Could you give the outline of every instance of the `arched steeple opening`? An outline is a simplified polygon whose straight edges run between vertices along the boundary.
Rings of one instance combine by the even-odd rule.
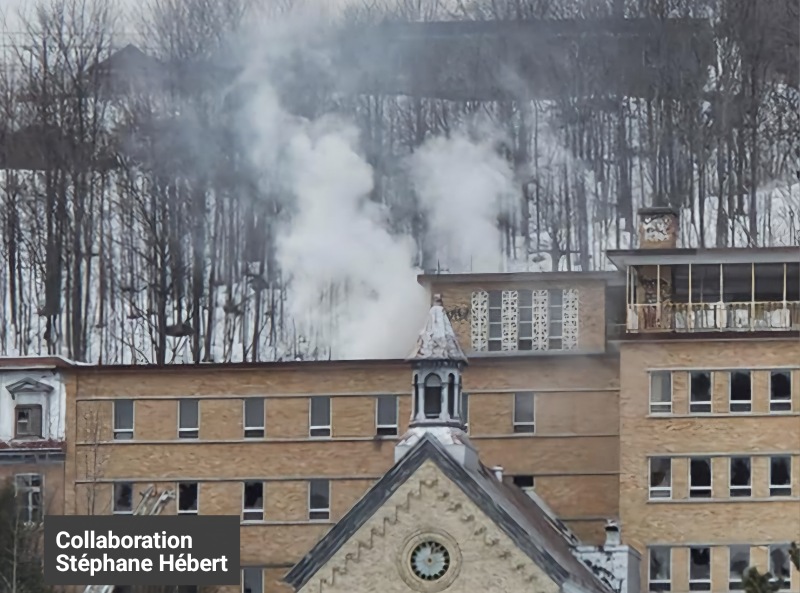
[[[439,419],[442,415],[442,382],[438,374],[431,373],[425,378],[424,398],[424,402],[423,406],[425,419],[432,420]]]

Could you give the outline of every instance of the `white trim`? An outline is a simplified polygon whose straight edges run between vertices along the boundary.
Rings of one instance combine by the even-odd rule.
[[[112,481],[112,501],[111,506],[112,510],[112,514],[123,515],[132,515],[135,507],[134,497],[135,491],[133,482],[121,481]],[[130,510],[117,510],[116,508],[117,499],[116,492],[117,486],[122,486],[126,485],[130,487],[131,495],[131,506]]]
[[[662,371],[648,371],[649,395],[649,399],[648,397],[650,415],[656,416],[671,415],[673,412],[674,390],[673,380],[671,371],[662,370]],[[653,382],[655,377],[660,375],[666,375],[669,379],[669,398],[668,402],[653,402]],[[658,406],[663,407],[663,410],[654,410]]]
[[[772,498],[778,498],[791,497],[792,495],[794,483],[794,478],[792,470],[792,456],[789,454],[783,454],[781,455],[771,455],[769,463],[769,496]],[[788,485],[777,485],[773,484],[772,467],[772,458],[784,458],[788,459],[789,483]],[[788,494],[773,494],[773,488],[778,489],[788,489]]]
[[[673,495],[672,488],[673,484],[672,475],[673,465],[671,457],[662,456],[660,457],[652,457],[648,458],[648,496],[649,500],[671,500]],[[669,486],[652,486],[652,465],[654,459],[665,459],[669,461]],[[663,492],[667,493],[667,496],[653,496],[654,493],[658,493]]]
[[[241,569],[241,585],[240,587],[241,593],[245,593],[245,570],[253,571],[257,572],[260,576],[260,590],[251,591],[254,593],[264,593],[265,585],[264,568],[259,566],[257,567],[250,567],[243,566]]]
[[[242,498],[241,523],[248,523],[262,521],[264,520],[265,512],[265,499],[266,491],[265,482],[258,480],[251,481],[245,481],[241,482],[242,486]],[[261,507],[245,507],[246,485],[249,483],[256,483],[261,484],[262,493],[261,496]],[[256,513],[260,511],[261,515],[261,519],[248,519],[244,517],[246,512]]]
[[[706,499],[713,498],[713,457],[706,455],[695,455],[688,458],[689,460],[687,465],[688,477],[688,499]],[[692,478],[691,463],[693,459],[696,460],[708,460],[710,483],[708,486],[692,486]],[[708,496],[699,496],[693,497],[692,492],[708,493]]]
[[[314,439],[328,439],[332,437],[332,398],[329,396],[310,396],[308,400],[309,438]],[[326,398],[328,402],[328,420],[327,424],[315,425],[312,421],[312,417],[313,401],[318,398]],[[328,435],[314,435],[311,433],[315,430],[328,430]]]
[[[663,590],[670,591],[672,587],[671,572],[672,574],[672,547],[663,545],[647,546],[647,555],[646,559],[647,565],[647,590],[652,591],[651,584],[665,584],[668,586]],[[667,554],[668,579],[653,579],[653,575],[651,574],[652,564],[651,558],[652,552],[656,548],[662,550],[666,550]]]
[[[377,435],[380,429],[394,429],[394,435],[399,434],[399,398],[393,394],[384,394],[375,396],[375,430]],[[379,421],[379,404],[382,397],[390,397],[394,398],[394,424],[381,424]],[[384,435],[388,437],[393,435]]]
[[[754,379],[752,371],[743,369],[728,371],[728,413],[737,415],[753,413],[753,395]],[[748,375],[750,384],[750,400],[733,400],[732,396],[733,380],[734,373],[745,373]],[[732,409],[734,405],[747,405],[747,410],[734,410]]]
[[[25,506],[24,504],[25,517],[24,524],[36,524],[42,522],[44,518],[45,512],[44,508],[45,504],[44,496],[45,488],[45,474],[29,473],[14,474],[14,479],[15,497],[20,497],[21,493],[25,495]],[[35,517],[37,505],[34,504],[32,495],[39,493],[38,518]],[[31,478],[38,478],[38,485],[30,485]],[[20,487],[20,477],[25,480],[26,484]]]
[[[742,584],[742,578],[734,579],[731,578],[731,572],[733,556],[731,547],[747,547],[748,553],[748,559],[747,564],[748,568],[752,566],[752,544],[743,544],[732,544],[727,546],[728,556],[728,591],[743,590],[741,586],[735,589],[731,586],[733,583]]]
[[[793,385],[793,374],[791,369],[772,369],[770,372],[770,377],[768,386],[769,394],[769,408],[770,414],[789,414],[793,413],[792,389]],[[789,395],[788,399],[773,399],[772,388],[773,374],[778,373],[788,375],[789,383]],[[780,410],[773,409],[773,406],[778,405],[782,407],[786,406],[788,403],[788,409]]]
[[[786,559],[788,571],[788,578],[782,580],[782,585],[785,585],[777,590],[782,591],[787,591],[791,590],[792,574],[792,564],[789,553],[791,545],[791,543],[774,543],[768,545],[768,570],[773,576],[773,582],[777,582],[777,577],[774,577],[775,573],[773,563],[773,558],[772,553],[774,549],[780,548],[784,550],[786,554]]]
[[[259,439],[264,439],[266,436],[266,410],[267,406],[266,401],[266,397],[252,396],[244,397],[242,399],[243,439],[247,441]],[[261,426],[249,426],[247,423],[247,400],[260,400],[262,403],[262,411]],[[246,436],[247,431],[262,431],[262,436]]]
[[[179,515],[199,515],[200,482],[194,481],[181,481],[176,483],[176,513]],[[196,489],[196,504],[197,508],[193,510],[180,510],[180,488],[181,484],[194,484]]]
[[[697,415],[701,416],[713,413],[714,385],[714,373],[718,371],[704,370],[692,370],[688,372],[688,396],[689,413],[692,415]],[[709,399],[706,401],[704,400],[693,402],[692,397],[692,373],[708,373],[710,385],[709,388]],[[708,411],[692,411],[692,405],[704,406],[708,406]]]
[[[309,522],[314,522],[321,521],[326,522],[330,521],[331,503],[331,484],[329,479],[325,478],[310,478],[307,483],[307,498],[308,518]],[[312,483],[316,481],[318,482],[323,481],[327,484],[327,507],[321,507],[317,508],[312,506],[311,497],[312,499]],[[312,513],[327,513],[326,518],[319,518],[315,519],[311,517]]]
[[[752,497],[752,458],[749,456],[744,456],[734,455],[729,458],[728,467],[728,481],[729,497],[739,499]],[[735,459],[746,459],[747,461],[750,473],[749,480],[749,484],[745,486],[739,485],[735,485],[732,483],[733,473],[733,463]],[[747,490],[747,494],[737,496],[732,493],[737,492],[743,492]]]
[[[713,546],[688,546],[688,558],[687,575],[689,586],[689,591],[711,591],[711,572],[713,564]],[[692,549],[707,549],[709,556],[709,576],[705,579],[692,579],[691,574],[692,563],[691,558]],[[707,587],[692,589],[692,584],[707,585]]]
[[[131,398],[122,398],[113,400],[112,411],[112,441],[123,440],[133,440],[135,432],[135,400]],[[117,417],[116,412],[116,407],[119,402],[131,402],[131,429],[124,428],[120,429],[116,427],[116,421]],[[130,434],[130,438],[124,439],[118,439],[117,434]]]
[[[200,401],[194,398],[182,398],[178,400],[178,416],[177,420],[178,428],[178,438],[188,440],[197,440],[200,436]],[[184,402],[190,402],[190,401],[195,403],[197,412],[196,414],[197,418],[196,427],[181,427],[181,422],[182,416],[181,411],[181,407]],[[195,436],[183,436],[183,434],[190,434],[196,432]]]
[[[689,366],[681,367],[645,367],[646,371],[668,370],[674,372],[727,372],[740,370],[761,371],[783,370],[784,371],[800,371],[800,367],[796,363],[791,365],[771,365],[767,366],[751,365],[746,367],[736,366],[713,366],[693,367]],[[740,343],[744,340],[740,339],[720,340],[702,340],[705,341],[730,341]],[[664,341],[675,343],[676,340],[659,340]],[[794,341],[784,337],[782,341]],[[676,341],[681,342],[692,340],[678,340]],[[648,340],[648,343],[652,341]]]
[[[536,395],[534,391],[515,391],[512,406],[512,429],[515,434],[535,434],[536,416],[537,418],[536,409]],[[533,421],[518,421],[516,417],[517,415],[517,405],[516,407],[517,395],[528,394],[532,401]],[[534,430],[528,431],[517,431],[515,430],[517,426],[524,427],[530,426]]]

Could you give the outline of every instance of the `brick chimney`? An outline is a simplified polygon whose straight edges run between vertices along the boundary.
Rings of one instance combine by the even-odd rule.
[[[638,213],[639,217],[639,243],[640,249],[673,249],[677,247],[679,227],[679,214],[677,210],[666,207],[650,207],[640,209]]]

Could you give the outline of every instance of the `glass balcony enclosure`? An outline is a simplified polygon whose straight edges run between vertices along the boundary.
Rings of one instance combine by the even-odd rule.
[[[684,262],[669,261],[682,258],[663,258],[664,262],[645,263],[631,262],[626,267],[626,329],[628,333],[647,332],[733,332],[800,331],[800,249],[794,261],[754,263],[733,262],[729,263]]]

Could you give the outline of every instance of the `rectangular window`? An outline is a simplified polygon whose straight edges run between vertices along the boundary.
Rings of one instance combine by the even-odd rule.
[[[529,490],[534,488],[535,482],[534,476],[530,475],[513,475],[512,480],[513,484],[519,488],[525,490]]]
[[[746,570],[750,567],[750,547],[747,545],[734,545],[729,547],[729,590],[731,591],[743,589],[742,581]]]
[[[131,514],[133,511],[133,485],[130,483],[124,483],[120,482],[113,484],[113,499],[112,512],[115,514]]]
[[[670,499],[672,495],[671,472],[671,459],[667,457],[655,457],[649,459],[650,471],[650,480],[649,495],[650,499]]]
[[[790,544],[774,544],[769,546],[769,571],[773,577],[773,581],[779,583],[779,590],[789,590],[791,582],[790,572]]]
[[[244,412],[244,438],[248,439],[253,438],[263,438],[265,435],[265,398],[247,398],[243,400]]]
[[[16,498],[20,513],[20,519],[25,523],[38,523],[42,521],[43,515],[43,505],[42,501],[43,491],[43,476],[38,474],[17,474],[14,481]]]
[[[178,484],[178,514],[198,514],[198,502],[199,498],[198,493],[198,482],[183,482]]]
[[[563,346],[563,290],[548,290],[549,304],[549,325],[548,346],[549,350],[561,350]]]
[[[788,371],[772,371],[770,378],[770,412],[790,412],[792,408],[791,394],[792,388],[791,373]]]
[[[134,404],[133,400],[115,400],[113,403],[113,436],[114,440],[129,440],[133,439],[134,429]]]
[[[242,522],[257,521],[263,521],[264,517],[264,482],[245,482],[243,486],[243,503]]]
[[[730,497],[750,497],[752,492],[751,475],[751,459],[748,457],[734,457],[730,459],[730,472],[729,493]]]
[[[199,400],[195,399],[181,399],[179,402],[179,422],[178,437],[184,439],[197,439],[199,436]]]
[[[710,413],[712,410],[711,396],[712,388],[712,373],[703,371],[701,372],[694,372],[690,373],[690,400],[689,409],[690,413]]]
[[[309,481],[309,520],[315,521],[320,520],[326,521],[330,519],[330,484],[328,479],[314,479]]]
[[[502,291],[488,291],[488,351],[502,351]]]
[[[330,397],[326,396],[314,396],[310,398],[309,411],[309,415],[310,437],[331,437],[331,404]]]
[[[398,399],[396,395],[380,395],[376,397],[376,434],[386,436],[398,435]]]
[[[774,456],[770,458],[770,496],[791,496],[792,492],[791,467],[791,456]]]
[[[748,371],[735,371],[730,372],[729,395],[729,411],[733,413],[746,413],[752,411],[752,374]]]
[[[671,590],[671,550],[669,547],[658,546],[649,548],[649,556],[648,587],[650,592],[662,592]]]
[[[689,495],[690,498],[710,498],[712,495],[712,482],[711,459],[706,457],[690,458]]]
[[[461,407],[461,418],[467,432],[469,431],[469,394],[462,392]]]
[[[17,405],[15,408],[15,438],[29,437],[43,438],[42,406],[38,405]]]
[[[689,587],[690,591],[711,591],[711,574],[710,570],[711,562],[711,549],[708,547],[692,547],[690,550],[690,564]]]
[[[264,593],[263,569],[259,568],[244,567],[242,570],[242,593]]]
[[[519,392],[514,394],[513,423],[513,431],[516,433],[534,433],[535,429],[534,396],[533,392]]]
[[[517,346],[519,351],[531,351],[533,348],[533,292],[529,290],[520,290],[518,294],[518,342]]]
[[[655,371],[650,373],[650,414],[668,414],[672,413],[672,392],[671,371]]]

